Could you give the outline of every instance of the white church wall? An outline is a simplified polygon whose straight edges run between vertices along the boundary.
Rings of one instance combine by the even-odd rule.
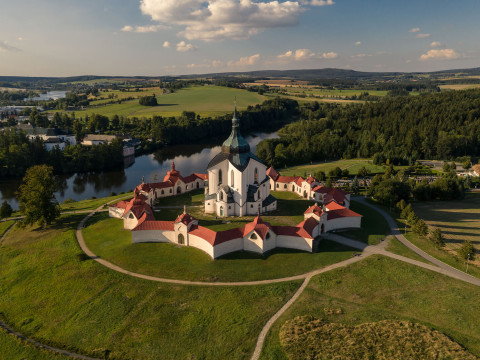
[[[257,233],[256,235],[256,239],[251,239],[252,235],[254,232],[253,231],[244,237],[243,246],[244,250],[247,251],[254,252],[262,254],[263,252],[263,241]]]
[[[276,243],[277,247],[297,249],[306,251],[311,252],[312,250],[312,239],[307,239],[299,237],[282,235],[278,235],[276,239]]]
[[[360,228],[361,226],[361,217],[343,217],[345,218],[340,218],[329,220],[325,223],[325,232],[334,230],[352,228]]]
[[[194,247],[206,253],[211,257],[214,258],[214,250],[212,245],[208,242],[202,238],[194,235],[189,234],[189,246]]]
[[[166,233],[172,233],[172,231],[160,230],[143,230],[141,231],[133,231],[132,234],[132,243],[153,242],[170,242],[170,241],[166,235],[168,234]]]
[[[122,218],[123,214],[125,210],[125,209],[120,208],[116,207],[109,207],[109,217],[118,218]]]
[[[267,236],[266,236],[263,242],[263,252],[266,252],[276,248],[276,234],[275,234],[271,231],[269,231],[268,233],[269,235],[267,239]]]
[[[213,249],[213,258],[217,258],[224,255],[232,252],[239,251],[243,250],[243,238],[236,238],[238,239],[233,239],[219,244],[214,246]]]

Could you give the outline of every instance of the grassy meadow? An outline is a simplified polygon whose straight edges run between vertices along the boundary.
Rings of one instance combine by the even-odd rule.
[[[287,355],[280,342],[280,329],[285,322],[299,316],[311,316],[329,323],[350,327],[363,324],[387,320],[409,321],[420,324],[441,332],[476,356],[480,356],[480,305],[477,300],[480,295],[480,288],[399,261],[375,255],[355,264],[314,277],[299,299],[276,321],[267,337],[261,360],[287,360]],[[404,341],[399,345],[406,347],[411,345]],[[386,345],[379,342],[379,346]],[[354,343],[354,338],[350,344]]]
[[[365,167],[370,174],[384,173],[387,166],[374,165],[371,159],[346,159],[344,160],[333,161],[322,163],[310,164],[306,164],[290,167],[283,169],[277,169],[283,176],[309,176],[310,174],[314,175],[316,172],[321,171],[325,172],[326,174],[337,167],[339,167],[343,170],[347,169],[351,175],[356,175],[362,167]],[[396,166],[395,169],[401,169],[401,166]]]
[[[115,90],[100,93],[100,99],[92,101],[92,105],[98,105],[98,107],[91,107],[83,111],[75,111],[76,116],[84,116],[87,114],[99,114],[111,117],[111,116],[116,115],[128,117],[149,117],[156,115],[167,117],[174,116],[179,116],[184,111],[192,111],[204,117],[221,115],[233,112],[234,99],[236,98],[238,110],[242,110],[246,109],[248,105],[254,105],[262,103],[266,98],[258,93],[240,89],[231,88],[209,85],[203,86],[194,86],[178,90],[174,93],[166,94],[159,88],[153,88],[149,90],[136,92],[132,91],[128,92],[122,92]],[[138,97],[146,96],[147,95],[156,94],[158,106],[143,106],[138,103]],[[120,104],[113,104],[103,105],[105,102],[127,98],[128,97],[136,97],[137,99],[131,100],[127,100]],[[113,99],[108,99],[109,94],[115,97]]]
[[[142,280],[117,273],[83,257],[74,237],[74,228],[84,215],[70,215],[62,217],[58,224],[46,230],[38,228],[15,229],[9,234],[0,248],[0,299],[1,319],[20,332],[41,342],[95,357],[122,359],[159,359],[213,358],[244,359],[251,355],[259,332],[265,323],[292,295],[299,286],[298,282],[261,286],[233,287],[201,287],[164,284]],[[0,335],[0,348],[12,348],[10,339]]]

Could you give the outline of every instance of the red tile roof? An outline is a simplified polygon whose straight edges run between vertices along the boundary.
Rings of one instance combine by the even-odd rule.
[[[144,212],[148,213],[153,214],[153,212],[149,205],[145,203],[145,201],[139,198],[133,198],[128,204],[126,208],[125,209],[123,216],[125,216],[129,211],[133,211],[132,212],[137,219],[141,219],[140,218]]]
[[[194,173],[188,176],[183,178],[183,180],[186,184],[189,183],[193,182],[199,179],[202,180],[206,180],[208,176],[205,174],[200,174]]]
[[[193,221],[197,220],[194,217],[187,213],[182,213],[182,214],[178,216],[174,222],[174,223],[178,223],[180,222],[186,225],[187,225]]]
[[[310,175],[306,180],[310,185],[316,182],[318,182],[317,180]]]
[[[280,183],[287,183],[296,182],[299,178],[300,177],[284,176],[279,176],[277,180],[276,181]]]
[[[272,166],[268,169],[267,168],[266,175],[268,176],[275,181],[277,181],[277,180],[280,175]]]
[[[327,220],[331,220],[339,218],[350,217],[363,217],[363,216],[349,209],[345,208],[341,209],[333,210],[327,212]]]
[[[304,181],[306,180],[302,177],[300,177],[296,180],[296,184],[300,187],[302,186],[303,181]]]
[[[243,237],[243,232],[244,228],[236,228],[220,232],[216,232],[207,228],[201,226],[193,225],[192,226],[189,234],[200,237],[208,242],[213,246],[220,244],[224,242]]]
[[[321,216],[323,212],[322,208],[316,204],[308,208],[304,213],[305,214],[313,213],[318,216]]]
[[[325,206],[329,211],[341,209],[345,209],[345,207],[341,205],[340,205],[333,200],[332,200],[325,205]]]
[[[133,229],[130,231],[154,230],[173,231],[174,231],[174,223],[171,221],[147,221],[149,220],[140,223]]]
[[[126,209],[126,206],[127,207],[129,203],[132,199],[128,199],[130,200],[123,200],[115,204],[112,204],[108,206],[110,207],[114,207],[119,208]]]
[[[343,204],[345,200],[346,192],[342,190],[335,188],[329,188],[321,186],[316,186],[313,190],[314,192],[324,194],[324,203],[328,203],[333,200],[340,204]]]
[[[251,232],[254,231],[260,236],[262,240],[264,240],[266,235],[267,234],[269,229],[271,229],[271,225],[268,223],[263,221],[260,216],[257,216],[254,220],[254,221],[249,223],[245,225],[243,236],[245,236]]]
[[[172,166],[170,171],[168,171],[166,176],[164,177],[163,181],[166,182],[170,181],[172,184],[176,184],[179,180],[182,180],[183,182],[183,178],[178,171],[176,171],[174,162],[172,162]]]

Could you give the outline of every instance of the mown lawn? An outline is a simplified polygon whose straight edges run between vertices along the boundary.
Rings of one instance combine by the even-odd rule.
[[[310,315],[324,320],[349,326],[384,320],[406,320],[422,324],[442,332],[478,357],[480,353],[480,304],[478,300],[480,288],[439,274],[391,259],[379,256],[373,256],[355,264],[316,276],[294,305],[275,323],[268,336],[261,359],[278,360],[287,359],[279,340],[279,329],[285,321],[303,315]]]
[[[250,357],[258,334],[265,323],[287,300],[299,286],[298,282],[261,286],[233,287],[214,287],[180,286],[142,280],[117,273],[83,257],[74,237],[74,228],[84,215],[71,215],[62,217],[60,224],[46,230],[35,228],[24,229],[16,228],[8,235],[0,249],[0,300],[1,318],[15,329],[39,341],[92,356],[120,359],[184,359],[188,358],[207,359],[244,359]]]
[[[284,169],[277,169],[283,176],[308,176],[312,173],[313,177],[316,172],[321,171],[327,173],[339,166],[342,170],[347,169],[350,175],[357,175],[362,166],[366,168],[370,174],[385,173],[385,167],[376,165],[374,165],[370,159],[348,159],[346,160],[341,160],[322,163],[311,164],[307,164],[291,167]],[[400,166],[395,168],[401,168]]]
[[[399,255],[419,261],[427,263],[431,263],[430,262],[420,256],[410,249],[404,245],[393,236],[390,236],[389,243],[386,248],[386,250],[398,255]]]
[[[0,329],[0,359],[9,360],[28,360],[32,359],[37,360],[63,360],[72,359],[69,357],[63,356],[55,354],[49,351],[39,349],[31,345],[19,340],[6,332],[2,329]]]
[[[107,214],[103,213],[95,215],[90,223],[83,231],[85,240],[89,248],[97,255],[128,270],[154,276],[181,279],[207,281],[242,281],[271,279],[300,274],[334,263],[350,258],[355,250],[327,240],[320,241],[317,253],[309,253],[301,251],[284,249],[277,249],[263,256],[254,253],[240,252],[229,254],[219,259],[213,260],[205,253],[195,248],[179,246],[168,243],[146,243],[132,244],[131,233],[127,230],[123,230],[123,224],[121,220],[108,218]]]
[[[84,200],[65,203],[60,204],[61,211],[77,211],[92,210],[96,209],[103,204],[116,200],[121,201],[119,200],[124,199],[133,198],[133,193],[125,193],[109,197],[94,199]]]
[[[180,116],[183,111],[192,111],[203,116],[216,116],[233,112],[233,103],[236,97],[238,110],[245,110],[247,106],[261,103],[267,98],[257,93],[245,90],[216,86],[207,85],[203,86],[194,86],[178,90],[174,93],[162,95],[160,90],[156,90],[138,93],[122,93],[122,96],[145,96],[155,92],[159,106],[150,107],[139,105],[138,99],[127,101],[121,104],[112,104],[98,107],[76,112],[76,115],[81,116],[89,115],[94,113],[108,116],[119,115],[130,117],[150,117],[154,115],[167,116]],[[102,93],[102,96],[109,96],[106,94]]]

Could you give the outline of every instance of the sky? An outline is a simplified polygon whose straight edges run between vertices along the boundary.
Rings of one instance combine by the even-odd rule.
[[[0,0],[0,76],[65,76],[88,75],[123,76],[153,76],[275,69],[315,69],[331,67],[364,71],[433,71],[476,67],[480,67],[480,0],[214,0]]]

